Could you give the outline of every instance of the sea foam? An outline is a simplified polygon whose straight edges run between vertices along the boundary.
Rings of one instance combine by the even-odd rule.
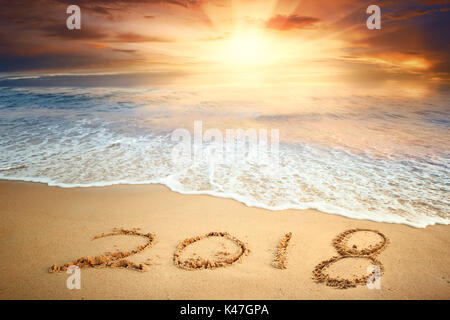
[[[394,154],[376,153],[364,147],[358,148],[348,147],[344,144],[319,142],[308,139],[283,139],[283,125],[281,125],[278,170],[273,170],[256,158],[229,164],[212,163],[206,155],[199,161],[180,166],[172,161],[171,152],[176,143],[171,140],[172,128],[163,125],[170,118],[180,117],[189,106],[180,106],[176,99],[176,92],[171,92],[171,98],[160,100],[162,95],[155,90],[83,89],[25,89],[0,88],[0,179],[40,182],[61,187],[84,187],[120,184],[164,184],[174,191],[186,194],[205,194],[237,200],[247,205],[273,210],[294,209],[314,209],[351,218],[405,224],[416,227],[450,223],[450,180],[449,176],[450,160],[448,145],[425,145],[431,131],[436,133],[436,141],[448,141],[448,108],[435,110],[414,108],[416,125],[428,133],[424,139],[418,131],[414,139],[427,152],[403,152]],[[399,117],[372,112],[365,121],[373,125],[383,116],[382,126],[399,127],[410,120],[407,114],[398,113]],[[311,123],[323,118],[345,117],[350,122],[354,116],[346,111],[332,116],[319,112],[315,115],[309,111],[303,114],[296,112],[297,121]],[[257,121],[270,119],[272,127],[295,117],[283,114],[250,114],[245,107],[245,117]],[[214,112],[205,107],[205,123]]]

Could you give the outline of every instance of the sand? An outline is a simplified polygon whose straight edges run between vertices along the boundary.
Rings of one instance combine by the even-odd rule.
[[[288,210],[275,212],[246,206],[236,201],[202,195],[181,195],[159,185],[125,185],[102,187],[64,189],[35,183],[0,181],[0,299],[450,299],[450,226],[437,225],[419,229],[403,225],[382,223],[352,219],[311,210]],[[65,282],[69,276],[63,269],[50,274],[49,269],[52,265],[67,266],[77,261],[85,263],[81,271],[81,289],[68,289]],[[354,283],[355,279],[365,279],[370,275],[366,270],[376,261],[382,267],[380,289],[370,289],[363,283]],[[355,287],[333,287],[333,279],[339,279],[338,283],[353,283]],[[285,268],[274,267],[274,262],[278,257]],[[284,237],[290,233],[289,241]]]

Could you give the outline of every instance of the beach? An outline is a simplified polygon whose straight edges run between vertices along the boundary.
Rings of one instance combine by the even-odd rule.
[[[211,300],[248,301],[239,312],[215,309],[216,314],[264,315],[251,300],[450,300],[450,52],[444,32],[450,27],[449,6],[445,1],[385,1],[377,5],[358,0],[316,1],[285,0],[281,1],[93,0],[71,4],[63,0],[9,1],[0,13],[0,147],[0,300],[181,300],[172,310],[179,315],[213,315]],[[281,318],[279,311],[304,311],[295,302],[266,313]],[[316,313],[339,312],[343,309],[314,307]],[[157,310],[146,306],[152,316]],[[377,309],[364,307],[363,313]]]
[[[274,211],[247,206],[235,200],[203,195],[189,195],[176,193],[161,185],[117,185],[101,187],[71,188],[50,187],[44,184],[15,181],[0,181],[0,236],[2,247],[0,254],[0,299],[421,299],[450,299],[450,256],[448,252],[450,245],[449,225],[431,225],[424,228],[415,228],[407,225],[354,219],[312,210],[284,210]],[[383,251],[374,255],[384,268],[380,281],[380,289],[370,289],[364,283],[353,288],[339,289],[314,281],[313,270],[319,263],[339,255],[332,243],[338,234],[350,229],[371,229],[381,233],[389,240]],[[214,269],[186,270],[174,264],[174,254],[179,243],[188,238],[205,235],[211,232],[227,232],[244,243],[250,252],[232,264]],[[95,236],[112,232],[114,228],[134,229],[139,227],[141,233],[151,233],[156,237],[150,247],[128,258],[138,264],[147,261],[144,272],[122,268],[81,268],[81,288],[69,290],[65,282],[70,275],[65,272],[48,273],[51,265],[61,265],[86,256],[97,256],[105,252],[117,250],[130,250],[145,243],[142,238],[125,235],[110,236],[93,240]],[[351,258],[338,261],[327,270],[333,277],[349,278],[366,274],[368,259]],[[201,240],[186,249],[185,254],[216,252],[226,247],[233,254],[233,243],[226,239],[209,239]],[[286,248],[286,269],[279,269],[272,266],[279,242],[289,231],[293,234]],[[370,241],[370,231],[354,237],[355,247],[362,248]]]

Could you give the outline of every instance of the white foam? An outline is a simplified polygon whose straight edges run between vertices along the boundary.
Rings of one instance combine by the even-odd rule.
[[[35,92],[26,90],[10,91],[0,98],[0,134],[3,138],[0,142],[0,179],[38,182],[66,188],[79,187],[96,187],[120,184],[162,184],[177,192],[185,194],[201,194],[234,199],[247,205],[273,210],[296,209],[315,209],[356,219],[366,219],[374,221],[405,224],[415,227],[450,223],[450,199],[449,158],[447,154],[420,155],[401,155],[397,157],[376,157],[363,150],[357,152],[338,146],[325,146],[301,142],[280,144],[280,170],[269,170],[264,162],[256,158],[231,164],[212,165],[206,155],[201,162],[180,166],[172,163],[171,152],[174,144],[170,139],[170,132],[154,132],[138,119],[133,111],[113,108],[109,110],[107,106],[125,98],[122,92],[91,92],[76,90],[71,97],[70,92],[60,90],[56,92],[41,89]],[[14,107],[4,108],[8,103],[16,103]],[[80,99],[82,106],[78,107],[76,100]],[[67,107],[66,100],[72,103],[72,107]]]

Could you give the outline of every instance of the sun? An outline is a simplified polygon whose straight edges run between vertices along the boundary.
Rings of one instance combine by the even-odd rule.
[[[224,42],[222,47],[217,55],[217,61],[225,67],[228,68],[235,68],[244,69],[247,67],[267,66],[273,64],[278,58],[278,54],[276,47],[271,39],[263,34],[253,31],[241,31],[234,34]]]
[[[233,36],[228,42],[224,57],[225,62],[229,64],[243,67],[244,66],[252,66],[266,64],[271,61],[270,50],[268,42],[262,37],[254,34],[249,33],[249,34],[242,33]]]

